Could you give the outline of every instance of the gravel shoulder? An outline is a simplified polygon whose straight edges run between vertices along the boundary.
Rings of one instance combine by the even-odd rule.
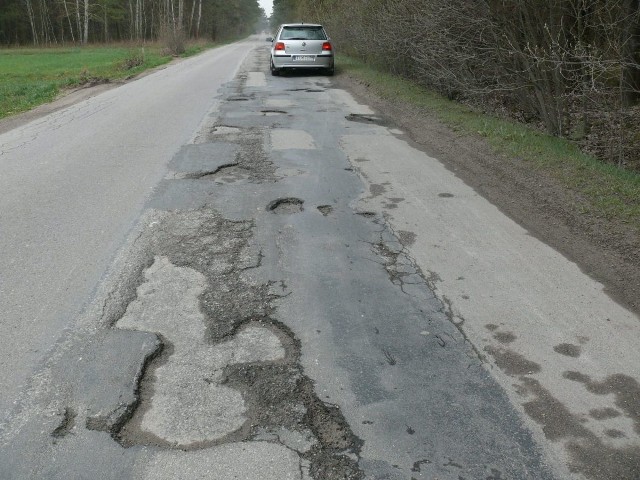
[[[602,218],[590,213],[579,213],[575,207],[582,202],[578,194],[566,188],[544,171],[532,169],[522,161],[495,153],[483,139],[454,131],[440,122],[431,112],[405,102],[382,99],[373,93],[370,87],[353,75],[342,73],[334,77],[338,86],[349,91],[362,102],[381,112],[400,128],[407,132],[414,145],[440,161],[452,172],[529,232],[533,236],[549,245],[577,264],[581,270],[604,285],[606,291],[616,302],[640,315],[640,241],[635,226]]]

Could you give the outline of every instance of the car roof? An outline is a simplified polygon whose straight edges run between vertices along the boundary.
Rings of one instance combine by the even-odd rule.
[[[322,27],[322,25],[320,24],[300,23],[289,23],[287,24],[282,24],[282,27]]]

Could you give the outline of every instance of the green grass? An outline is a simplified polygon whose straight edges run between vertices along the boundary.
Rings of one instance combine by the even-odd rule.
[[[28,110],[36,106],[53,100],[62,89],[79,86],[91,82],[106,82],[131,77],[143,71],[169,62],[173,57],[163,53],[162,47],[157,45],[142,47],[112,46],[93,46],[62,48],[32,49],[0,49],[0,118]],[[194,55],[214,45],[199,43],[187,46],[184,56]]]
[[[396,101],[406,102],[429,111],[451,128],[461,133],[482,136],[496,152],[525,162],[533,169],[540,169],[552,175],[568,188],[577,192],[586,202],[579,207],[582,213],[589,213],[631,224],[640,232],[640,174],[609,165],[581,152],[577,146],[569,141],[548,135],[518,123],[480,113],[421,87],[412,82],[368,66],[356,59],[341,55],[338,60],[339,69],[361,79],[381,98]]]

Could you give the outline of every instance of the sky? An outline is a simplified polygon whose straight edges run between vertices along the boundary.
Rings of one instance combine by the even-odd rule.
[[[271,0],[259,0],[259,3],[266,13],[267,16],[270,16],[272,12],[273,5],[273,1]]]

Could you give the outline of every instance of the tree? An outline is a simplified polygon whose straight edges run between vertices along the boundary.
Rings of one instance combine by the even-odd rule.
[[[627,20],[623,32],[624,59],[623,88],[623,102],[625,106],[632,106],[640,103],[640,0],[627,0],[624,6],[624,10],[627,15]]]

